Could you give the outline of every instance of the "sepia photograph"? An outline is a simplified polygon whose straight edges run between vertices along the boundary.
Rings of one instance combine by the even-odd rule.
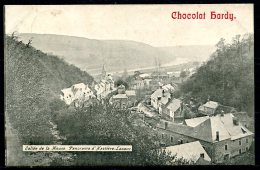
[[[4,5],[4,50],[5,138],[5,166],[10,167],[27,166],[31,167],[86,166],[170,166],[193,165],[255,165],[254,54],[254,4],[161,4],[129,5]]]

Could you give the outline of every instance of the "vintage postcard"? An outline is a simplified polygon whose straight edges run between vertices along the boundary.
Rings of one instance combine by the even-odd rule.
[[[5,68],[5,120],[6,166],[108,166],[209,165],[255,165],[254,108],[254,4],[167,4],[161,5],[8,5],[4,6],[5,16],[4,54]]]

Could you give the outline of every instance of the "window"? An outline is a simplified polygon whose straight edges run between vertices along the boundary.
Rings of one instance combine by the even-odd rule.
[[[204,158],[204,153],[201,153],[200,156],[202,158]]]
[[[225,144],[225,150],[229,149],[228,148],[227,144],[226,146]]]
[[[240,155],[242,151],[240,150],[242,149],[239,149],[239,153]]]
[[[183,144],[183,139],[181,139],[179,140],[178,141],[179,144]]]
[[[248,139],[246,137],[246,143],[248,143]]]
[[[173,137],[171,135],[171,142],[173,142]]]
[[[239,140],[239,145],[241,145],[241,140]]]

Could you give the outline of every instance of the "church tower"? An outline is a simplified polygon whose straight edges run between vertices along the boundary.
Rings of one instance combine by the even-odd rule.
[[[105,66],[105,64],[103,64],[101,75],[101,79],[105,79],[106,75]]]

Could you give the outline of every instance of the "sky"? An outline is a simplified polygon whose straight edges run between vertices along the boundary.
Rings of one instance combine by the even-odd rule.
[[[156,47],[165,46],[188,45],[213,45],[217,43],[220,38],[225,38],[228,42],[237,34],[253,33],[254,29],[253,16],[253,4],[217,4],[181,5],[36,5],[9,5],[5,6],[5,30],[7,34],[16,31],[20,33],[58,34],[89,38],[89,39],[112,40],[130,40],[142,42]],[[206,20],[174,20],[171,16],[173,11],[178,11],[182,13],[206,13]],[[233,13],[236,19],[232,21],[228,20],[214,20],[210,19],[210,14],[211,10],[221,14],[226,12]]]

